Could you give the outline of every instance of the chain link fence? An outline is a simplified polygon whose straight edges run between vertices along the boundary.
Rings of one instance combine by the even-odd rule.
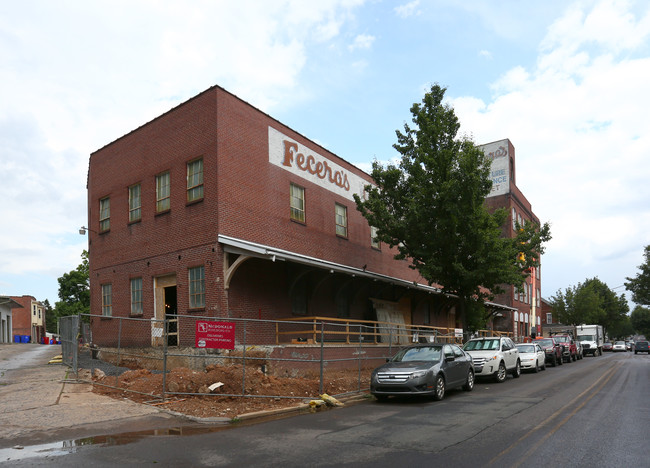
[[[307,379],[317,382],[319,394],[326,393],[337,396],[368,391],[371,370],[383,363],[401,347],[416,342],[457,342],[462,339],[454,329],[375,322],[313,317],[290,320],[270,320],[171,315],[166,320],[82,315],[60,318],[63,363],[71,367],[79,380],[131,392],[141,393],[163,401],[171,397],[208,396],[266,398],[298,398],[291,385],[279,386],[287,391],[283,394],[273,393],[279,378],[298,382]],[[133,382],[137,376],[150,376],[151,388],[140,388]],[[79,373],[80,368],[96,374],[94,379],[87,373]]]

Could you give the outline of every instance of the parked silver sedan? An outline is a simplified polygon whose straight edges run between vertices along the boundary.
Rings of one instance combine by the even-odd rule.
[[[519,351],[522,372],[524,370],[533,370],[536,374],[540,370],[546,370],[546,360],[545,351],[536,343],[524,343],[516,345]]]

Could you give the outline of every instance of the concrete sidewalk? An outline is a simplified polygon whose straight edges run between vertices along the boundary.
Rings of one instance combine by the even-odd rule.
[[[68,367],[61,364],[47,364],[51,358],[61,354],[61,346],[29,344],[0,344],[0,449],[17,445],[30,445],[52,441],[73,439],[120,432],[129,432],[159,428],[173,427],[183,423],[188,424],[192,422],[149,406],[135,403],[128,400],[119,400],[92,393],[92,385],[66,382],[67,379],[74,379],[74,374],[70,373]]]

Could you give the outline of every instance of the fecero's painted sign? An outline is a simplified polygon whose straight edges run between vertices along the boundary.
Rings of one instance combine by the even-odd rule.
[[[294,140],[269,126],[268,130],[269,144],[269,162],[302,178],[310,181],[325,189],[338,194],[352,201],[354,192],[363,198],[364,191],[363,187],[371,183],[349,170]]]
[[[235,345],[235,324],[228,322],[202,321],[196,321],[195,346],[199,348],[229,349],[234,349]]]

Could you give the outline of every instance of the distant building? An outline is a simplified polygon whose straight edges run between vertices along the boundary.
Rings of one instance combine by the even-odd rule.
[[[46,332],[45,327],[45,308],[43,304],[36,300],[33,296],[24,295],[22,296],[11,296],[11,299],[20,304],[20,308],[14,309],[13,318],[13,335],[25,336],[29,336],[30,341],[36,343],[40,343]]]
[[[357,210],[352,195],[361,193],[372,177],[343,159],[216,85],[91,154],[88,173],[89,257],[93,341],[100,345],[109,343],[117,332],[111,317],[158,319],[177,316],[271,319],[318,317],[364,320],[460,328],[455,312],[457,299],[441,293],[436,285],[429,286],[407,262],[394,260],[395,251],[373,240],[373,229]],[[160,345],[160,333],[154,330],[141,330],[123,339],[122,343]],[[248,339],[260,343],[275,343],[277,338],[274,327],[259,328]],[[191,344],[180,322],[175,340],[167,344]]]
[[[9,296],[0,296],[0,343],[12,343],[13,309],[23,307]]]
[[[503,236],[516,237],[516,224],[522,225],[529,222],[540,224],[538,217],[534,213],[530,203],[516,185],[516,168],[515,149],[510,140],[505,139],[479,146],[492,159],[491,176],[493,184],[492,189],[486,200],[487,205],[490,209],[507,208],[509,215],[509,221],[504,228]],[[523,286],[523,291],[518,291],[514,286],[508,285],[504,286],[506,292],[495,297],[495,302],[515,308],[516,311],[504,311],[495,315],[493,323],[495,330],[513,332],[515,338],[523,338],[532,334],[541,335],[542,312],[541,307],[541,266],[533,270],[530,277]]]

